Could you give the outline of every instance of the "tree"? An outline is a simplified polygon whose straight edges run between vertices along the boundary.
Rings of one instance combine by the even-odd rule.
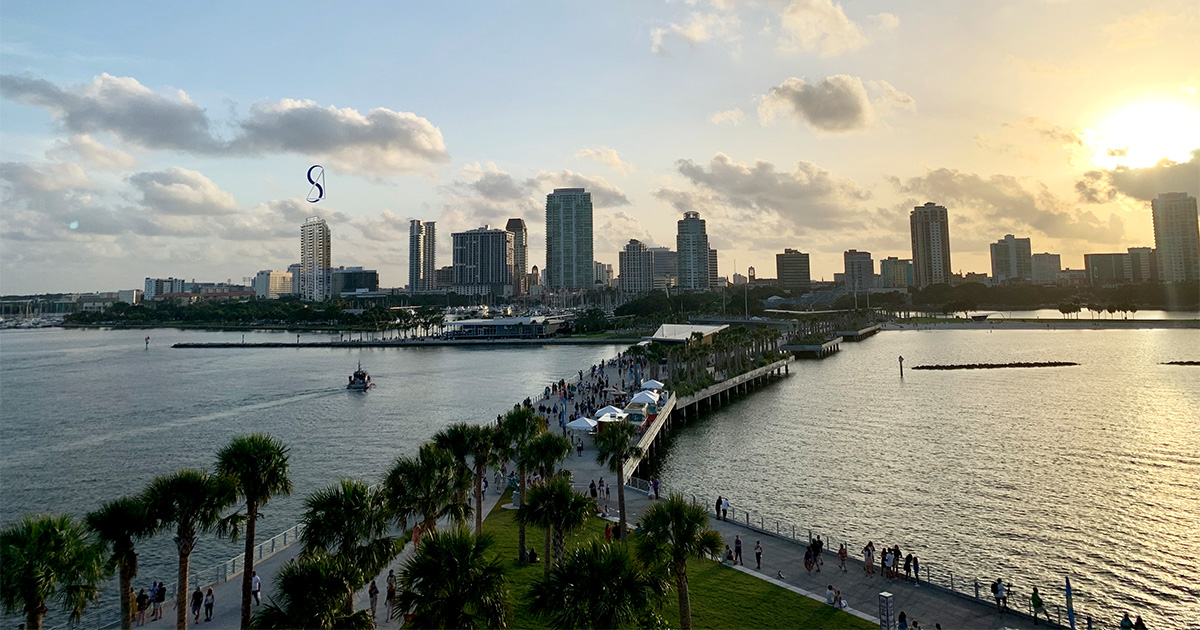
[[[410,626],[417,628],[506,628],[511,614],[509,586],[501,561],[487,552],[494,542],[490,535],[474,536],[461,526],[449,531],[431,533],[422,538],[413,555],[405,564],[398,579],[396,605],[392,617],[399,618],[406,614],[414,615]]]
[[[435,434],[433,440],[435,444],[451,453],[459,467],[469,476],[473,478],[473,491],[476,535],[482,533],[483,509],[483,494],[482,485],[487,467],[495,464],[497,460],[493,443],[495,430],[491,426],[456,423]]]
[[[548,575],[552,564],[562,558],[565,545],[565,535],[567,531],[579,528],[585,522],[588,515],[595,512],[597,506],[591,499],[574,491],[568,478],[562,475],[555,475],[542,484],[535,485],[530,489],[529,494],[518,510],[516,517],[519,523],[540,527],[545,530],[544,573]],[[551,557],[551,542],[553,538],[555,551]]]
[[[229,479],[193,469],[184,469],[170,475],[156,477],[145,490],[148,512],[155,531],[163,531],[175,525],[174,541],[178,552],[178,576],[176,602],[177,630],[187,630],[187,615],[189,560],[200,534],[213,532],[236,539],[237,527],[241,520],[239,515],[223,517],[222,512],[237,502],[237,489]]]
[[[518,469],[518,494],[523,501],[526,491],[527,463],[524,457],[526,444],[537,435],[545,431],[545,421],[531,409],[519,408],[506,413],[499,424],[495,443],[500,460],[514,459]],[[526,529],[524,524],[519,524],[518,534],[519,560],[523,565],[525,561]]]
[[[71,622],[78,622],[87,606],[98,601],[100,582],[107,577],[103,549],[92,540],[86,527],[70,515],[27,516],[0,531],[0,597],[6,614],[19,610],[24,614],[26,627],[30,630],[41,630],[49,604],[56,603],[69,613]]]
[[[241,600],[241,629],[249,628],[251,619],[252,580],[256,526],[260,508],[267,505],[274,496],[289,495],[293,489],[289,475],[288,448],[281,442],[266,434],[258,433],[233,438],[217,455],[216,473],[231,481],[239,497],[245,501],[245,545]]]
[[[634,425],[624,422],[616,422],[607,424],[596,440],[598,451],[596,462],[607,466],[610,471],[616,474],[616,484],[618,488],[619,532],[623,541],[627,530],[627,519],[625,505],[625,462],[632,457],[640,457],[642,453],[640,448],[632,444],[632,440],[636,437],[637,431]]]
[[[365,482],[343,478],[337,483],[314,492],[305,499],[305,510],[301,521],[304,527],[301,537],[304,546],[302,554],[308,556],[323,554],[330,556],[328,562],[344,564],[338,574],[343,576],[342,597],[339,606],[344,616],[353,614],[353,594],[380,572],[400,551],[402,542],[388,536],[389,514],[383,489],[369,487]]]
[[[385,496],[390,513],[402,527],[408,527],[410,519],[421,518],[416,540],[426,532],[436,529],[436,520],[443,517],[451,518],[457,523],[464,523],[471,506],[465,501],[465,485],[467,481],[457,470],[452,455],[431,443],[423,443],[415,457],[399,457],[386,475],[383,483]]]
[[[562,629],[579,628],[616,628],[629,625],[653,610],[653,605],[668,590],[667,582],[657,573],[641,568],[634,560],[627,546],[593,540],[589,544],[572,550],[552,570],[532,585],[530,593],[530,608],[536,614],[548,620],[553,627]]]
[[[569,455],[571,449],[570,442],[564,437],[558,434],[547,432],[542,432],[530,440],[526,445],[521,460],[527,462],[527,470],[544,478],[548,478],[555,474],[559,464]]]
[[[671,571],[675,580],[680,612],[680,627],[684,630],[691,630],[691,611],[686,564],[688,559],[694,557],[704,558],[718,553],[723,543],[720,534],[708,527],[708,515],[705,507],[688,503],[680,493],[673,493],[664,501],[655,503],[641,514],[642,535],[638,540],[636,550],[638,558],[647,566],[662,565]]]
[[[108,567],[110,571],[115,569],[119,578],[119,593],[121,605],[121,626],[123,630],[128,630],[132,627],[134,611],[131,607],[129,593],[132,587],[132,581],[138,572],[138,559],[134,542],[152,534],[152,524],[148,518],[145,501],[139,496],[127,496],[106,503],[85,517],[85,524],[96,536],[108,555]]]
[[[348,613],[342,605],[351,567],[323,551],[310,554],[303,554],[291,560],[282,567],[275,579],[274,595],[253,617],[251,627],[257,628],[287,630],[297,628],[365,630],[375,628],[375,623],[367,610]]]

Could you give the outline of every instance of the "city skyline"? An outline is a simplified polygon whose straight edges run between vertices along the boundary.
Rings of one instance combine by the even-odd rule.
[[[1153,244],[1150,202],[1160,193],[1200,194],[1200,54],[1187,37],[1200,25],[1200,11],[1184,1],[1072,3],[1021,2],[937,9],[926,3],[795,1],[788,3],[672,3],[549,10],[546,5],[400,8],[384,5],[326,16],[318,28],[306,18],[315,8],[224,5],[185,19],[174,6],[142,7],[112,29],[104,6],[6,5],[0,91],[0,175],[4,209],[0,234],[0,293],[83,291],[135,286],[146,276],[237,278],[295,263],[295,226],[314,213],[327,220],[336,241],[334,262],[378,269],[385,285],[401,286],[408,275],[408,222],[438,222],[446,234],[519,217],[528,223],[529,263],[545,262],[544,198],[553,188],[582,187],[594,193],[596,261],[612,264],[629,238],[653,247],[673,245],[675,223],[685,210],[702,214],[725,276],[772,267],[774,253],[794,247],[812,255],[812,279],[832,279],[849,248],[908,259],[907,212],[927,200],[947,208],[954,220],[954,273],[990,269],[988,245],[1007,232],[1033,238],[1039,250],[1060,253],[1063,267],[1081,268],[1084,254]],[[326,167],[325,200],[308,205],[306,169],[317,162]],[[564,20],[591,25],[585,38],[547,25]],[[304,42],[317,36],[340,44],[314,54]],[[214,28],[227,34],[217,55],[211,41]],[[441,239],[436,256],[450,260],[450,239]],[[568,76],[566,91],[548,87]]]

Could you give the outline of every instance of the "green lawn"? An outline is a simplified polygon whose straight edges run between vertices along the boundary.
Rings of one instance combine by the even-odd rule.
[[[693,628],[731,629],[766,628],[818,628],[827,629],[856,628],[869,629],[876,626],[858,618],[713,561],[695,559],[688,562]],[[499,508],[512,500],[509,490],[484,521],[484,530],[495,538],[495,549],[504,561],[513,594],[514,616],[510,628],[547,628],[544,622],[530,613],[524,603],[525,595],[534,581],[542,576],[542,564],[521,566],[516,562],[518,530],[514,517],[516,511]],[[590,539],[603,537],[605,521],[592,516],[580,532],[568,537],[568,548]],[[663,601],[659,614],[673,629],[679,626],[677,597],[673,589]],[[533,546],[540,556],[544,553],[544,530],[528,528],[526,546]]]

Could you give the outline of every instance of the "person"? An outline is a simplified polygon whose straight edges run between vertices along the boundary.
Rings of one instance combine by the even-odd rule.
[[[373,620],[376,616],[376,614],[379,591],[375,580],[372,580],[368,591],[369,599],[370,613]]]
[[[904,569],[906,576],[905,580],[907,582],[911,581],[911,575],[913,556],[910,552],[905,558],[904,563]]]
[[[256,571],[252,571],[251,586],[251,594],[257,606],[261,604],[260,596],[261,580],[257,575]]]
[[[141,589],[136,599],[137,605],[137,609],[136,618],[139,626],[145,625],[146,621],[145,617],[147,608],[149,604],[149,597],[147,594],[145,589]]]
[[[528,562],[533,563],[538,563],[539,559],[536,553],[536,550],[531,546],[528,551],[527,556]]]
[[[728,511],[730,508],[730,503],[728,498],[723,498],[721,506],[722,520],[727,521]]]
[[[1133,626],[1133,630],[1147,630],[1146,624],[1145,624],[1140,616],[1141,615],[1137,615],[1134,622]]]
[[[1033,610],[1034,622],[1037,626],[1039,622],[1037,617],[1041,614],[1045,614],[1048,623],[1052,623],[1050,617],[1046,609],[1037,587],[1035,585],[1032,590],[1032,594],[1030,598],[1030,603]]]
[[[884,558],[883,562],[885,567],[884,571],[888,580],[891,581],[894,576],[894,568],[895,558],[892,549],[885,549]]]
[[[582,458],[583,454],[583,444],[581,439],[577,444],[576,446],[577,456]]]
[[[920,581],[919,560],[918,556],[914,555],[913,558],[913,572],[915,580],[915,587],[920,587]]]
[[[725,545],[724,562],[726,563],[735,564],[734,560],[734,556],[732,551],[728,544]]]
[[[194,622],[199,622],[199,617],[204,597],[203,591],[200,586],[197,586],[195,591],[192,593],[190,602],[191,604],[191,608],[194,618]]]
[[[658,477],[654,477],[652,481],[653,491],[655,500],[660,498],[659,493],[660,485],[660,481]]]
[[[847,608],[847,604],[841,594],[839,589],[835,589],[835,602],[834,607],[840,610],[844,610]]]
[[[735,564],[740,564],[744,566],[742,555],[742,542],[739,535],[735,535],[734,553],[735,557]]]
[[[897,618],[897,630],[908,630],[907,614],[903,611],[900,611]]]
[[[1004,611],[1007,611],[1009,608],[1007,604],[1007,597],[1008,593],[1012,586],[1011,583],[1007,584],[1007,585],[1002,582],[998,585],[1000,601]]]
[[[589,485],[589,493],[594,502],[598,498],[598,494],[596,484],[594,480],[592,480]]]
[[[823,549],[824,543],[819,534],[818,534],[814,543],[815,546],[814,551],[814,560],[818,572],[820,572],[823,561]]]
[[[605,530],[604,534],[606,543],[612,541],[612,523],[606,523]]]
[[[163,604],[165,603],[166,591],[165,583],[159,582],[157,590],[154,599],[153,607],[154,609],[154,619],[161,619],[164,613],[163,608]]]
[[[387,584],[394,587],[396,583],[396,577],[393,570],[389,570],[388,577],[387,575],[386,582]]]
[[[215,597],[212,588],[208,588],[206,593],[204,602],[205,614],[205,621],[208,622],[212,620],[213,610],[215,603]]]
[[[651,501],[652,501],[656,498],[654,492],[654,490],[652,486],[648,486],[647,491],[647,499]]]
[[[836,592],[831,584],[827,586],[826,597],[826,604],[832,606],[835,604]]]
[[[1003,613],[1003,611],[1001,603],[1003,595],[1003,585],[1002,581],[999,577],[991,586],[991,588],[995,601],[998,613]]]
[[[723,498],[719,495],[716,500],[715,507],[715,513],[718,520],[720,520],[721,516],[721,510],[723,503]]]
[[[803,561],[804,566],[807,572],[811,573],[813,566],[813,554],[812,545],[805,547],[805,552],[804,556]]]
[[[761,546],[761,541],[757,541],[754,549],[756,560],[756,568],[761,570],[761,562],[763,550]]]
[[[607,482],[604,484],[605,492],[605,499],[607,500],[611,499],[611,487]]]
[[[1121,630],[1132,630],[1133,626],[1133,622],[1130,617],[1128,612],[1125,612],[1123,617],[1120,623]]]
[[[385,597],[385,605],[389,620],[392,616],[395,603],[396,593],[396,588],[393,571],[389,571],[389,581],[387,585]]]
[[[847,560],[848,552],[845,543],[841,543],[838,551],[837,556],[839,560],[839,566],[844,572],[848,570],[845,565],[846,558]]]
[[[870,541],[867,546],[864,547],[862,552],[864,565],[864,573],[870,577],[873,573],[874,564],[873,549]]]

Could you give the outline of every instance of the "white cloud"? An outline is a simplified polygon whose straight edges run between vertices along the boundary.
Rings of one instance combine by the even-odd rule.
[[[812,84],[804,79],[792,77],[772,89],[761,98],[758,111],[761,122],[765,125],[773,124],[779,114],[793,115],[816,131],[828,133],[845,133],[873,127],[883,115],[895,110],[915,110],[915,100],[885,81],[873,81],[866,84],[858,77],[846,75],[832,75]],[[868,93],[868,87],[876,95],[873,100]]]
[[[672,23],[665,28],[653,28],[650,32],[652,43],[651,50],[655,53],[664,53],[666,40],[670,38],[678,38],[691,45],[716,40],[737,46],[741,38],[738,33],[741,23],[738,17],[732,14],[708,13],[692,12],[684,25]]]
[[[718,125],[726,123],[730,124],[734,126],[739,126],[745,120],[745,114],[739,107],[733,109],[715,113],[709,117],[710,123]]]
[[[47,159],[62,160],[70,160],[74,155],[78,157],[95,170],[108,171],[122,171],[133,167],[136,162],[135,158],[126,152],[108,147],[86,134],[73,134],[65,141],[59,140],[46,154]]]
[[[196,171],[172,166],[165,171],[137,173],[129,178],[129,182],[141,195],[140,204],[153,211],[170,215],[205,216],[228,214],[236,211],[238,207],[234,197],[221,189],[207,177]]]
[[[616,151],[610,148],[602,148],[600,149],[583,149],[576,153],[577,156],[596,161],[606,165],[624,176],[632,173],[635,169],[631,163],[621,159]]]
[[[785,50],[802,50],[806,52],[816,52],[823,58],[859,49],[867,44],[868,40],[858,25],[847,17],[840,4],[836,4],[830,0],[793,0],[780,16],[780,23],[784,34],[779,45]]]

